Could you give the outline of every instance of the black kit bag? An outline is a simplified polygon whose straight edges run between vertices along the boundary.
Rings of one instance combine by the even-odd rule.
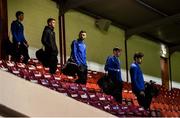
[[[64,75],[72,76],[76,76],[76,74],[78,71],[79,67],[78,66],[72,58],[69,58],[65,65],[61,68],[63,69],[61,70]]]
[[[37,50],[35,54],[36,54],[37,59],[45,66],[48,66],[48,63],[47,56],[44,50],[42,48],[38,50]]]
[[[150,81],[145,83],[145,93],[149,95],[149,96],[156,97],[159,95],[159,91],[157,87],[155,86],[155,82],[151,80]]]
[[[105,93],[109,95],[113,92],[115,87],[114,83],[111,78],[108,74],[104,74],[97,82],[97,83],[99,86],[103,91]]]
[[[155,86],[155,82],[151,80],[150,81],[145,83],[145,92],[146,102],[147,108],[149,108],[151,104],[152,99],[153,97],[157,97],[159,93],[159,91],[157,87]]]

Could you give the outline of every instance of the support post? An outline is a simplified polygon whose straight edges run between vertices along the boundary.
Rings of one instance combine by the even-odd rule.
[[[170,85],[170,89],[172,89],[172,78],[171,65],[171,54],[169,54],[169,75]]]
[[[65,32],[65,23],[64,8],[64,1],[63,0],[59,0],[59,38],[60,52],[60,61],[61,67],[65,64],[66,60],[66,47]]]
[[[4,59],[5,57],[5,50],[4,46],[5,40],[8,40],[8,25],[7,10],[7,0],[0,0],[0,58]]]
[[[128,83],[129,81],[129,77],[128,74],[129,76],[128,71],[128,49],[127,45],[128,37],[125,32],[125,54],[126,68],[126,79]]]

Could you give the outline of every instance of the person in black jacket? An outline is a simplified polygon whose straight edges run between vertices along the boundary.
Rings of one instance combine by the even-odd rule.
[[[51,74],[54,74],[56,71],[58,59],[57,60],[58,51],[56,43],[54,28],[55,28],[55,19],[53,18],[49,18],[47,21],[48,26],[45,26],[42,37],[41,41],[43,45],[45,48],[45,60],[43,64],[45,67],[49,67],[51,69],[49,70]]]

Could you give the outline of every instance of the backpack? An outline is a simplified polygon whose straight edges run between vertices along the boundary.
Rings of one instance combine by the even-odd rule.
[[[78,66],[72,58],[69,58],[65,65],[62,67],[61,72],[65,75],[71,76],[75,76],[77,72],[79,69],[79,67]]]
[[[99,86],[103,91],[105,93],[109,95],[114,91],[115,86],[111,78],[109,78],[111,77],[107,75],[109,74],[104,74],[97,82],[97,83]]]

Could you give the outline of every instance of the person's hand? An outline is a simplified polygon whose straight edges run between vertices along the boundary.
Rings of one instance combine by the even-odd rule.
[[[17,44],[17,48],[19,48],[21,43],[19,41]]]
[[[145,95],[144,91],[140,91],[140,95],[142,96],[146,96]]]
[[[80,72],[81,71],[82,72],[83,71],[83,67],[80,65],[78,67]]]
[[[24,45],[27,47],[29,47],[29,44],[26,42],[24,42]]]

